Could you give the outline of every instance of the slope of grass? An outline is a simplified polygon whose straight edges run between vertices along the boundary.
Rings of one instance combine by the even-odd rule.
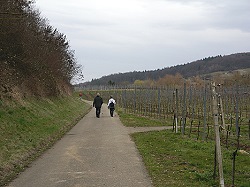
[[[4,103],[3,100],[0,105],[0,186],[4,184],[19,172],[25,168],[28,164],[59,139],[71,128],[75,125],[77,121],[83,117],[89,110],[89,106],[76,97],[66,97],[46,99],[29,99],[23,101],[22,104],[15,102]]]
[[[215,186],[219,186],[218,181],[219,183],[218,174],[214,181],[213,179],[214,167],[214,142],[212,141],[205,142],[190,138],[189,138],[178,133],[174,133],[171,131],[166,130],[162,131],[142,133],[136,133],[132,135],[132,137],[136,144],[139,151],[142,156],[155,187],[176,187],[183,186],[198,187],[202,186],[206,187]],[[238,152],[236,160],[235,186],[247,187],[250,186],[250,157],[249,153],[244,153]],[[235,150],[234,146],[226,150],[224,146],[222,150],[223,158],[223,165],[225,182],[226,186],[231,186],[232,182],[232,154]],[[126,120],[127,126],[130,123],[133,127],[134,121],[137,121],[137,126],[142,126],[145,122],[135,115],[125,114],[127,115],[119,115],[122,121]],[[155,124],[155,120],[147,119],[147,123]]]

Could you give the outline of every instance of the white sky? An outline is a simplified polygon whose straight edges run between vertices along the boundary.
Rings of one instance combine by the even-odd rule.
[[[83,65],[83,73],[86,81],[106,75],[134,71],[139,71],[159,69],[185,63],[191,62],[208,56],[225,55],[241,52],[250,52],[250,0],[69,0],[37,0],[35,5],[41,12],[43,17],[48,18],[50,24],[66,35],[70,43],[71,49],[75,50],[75,55],[79,64]]]

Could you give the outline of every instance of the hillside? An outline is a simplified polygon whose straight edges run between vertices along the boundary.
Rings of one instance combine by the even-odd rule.
[[[199,60],[181,65],[174,66],[156,70],[152,71],[139,71],[129,72],[125,73],[113,74],[106,76],[104,76],[99,79],[95,79],[90,82],[85,83],[82,85],[106,85],[111,83],[120,84],[129,84],[134,83],[135,80],[146,80],[148,79],[157,80],[164,77],[166,75],[174,75],[178,73],[182,75],[185,78],[196,76],[201,76],[212,73],[222,71],[231,71],[239,69],[245,69],[250,68],[250,51],[245,53],[240,53],[223,56],[219,55],[215,57],[210,57]]]
[[[71,97],[60,97],[48,99],[43,98],[37,99],[24,99],[22,103],[19,103],[14,101],[2,102],[0,101],[0,156],[0,186],[6,186],[3,184],[7,183],[28,166],[33,160],[41,155],[45,150],[49,148],[80,120],[85,114],[89,112],[89,105],[78,99],[78,95],[75,94]]]
[[[0,100],[8,98],[17,98],[29,96],[42,96],[42,97],[63,95],[71,93],[72,89],[70,82],[74,76],[80,72],[80,67],[77,63],[66,36],[48,23],[47,19],[40,16],[40,12],[34,6],[34,1],[22,0],[16,1],[0,1],[0,55]]]

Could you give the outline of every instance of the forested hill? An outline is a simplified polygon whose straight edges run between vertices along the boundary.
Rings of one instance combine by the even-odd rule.
[[[250,51],[245,53],[240,53],[223,56],[219,55],[214,57],[210,57],[199,60],[189,63],[165,68],[151,71],[146,71],[138,72],[138,71],[123,73],[109,75],[101,78],[92,80],[91,82],[85,83],[85,85],[105,85],[114,83],[115,84],[129,84],[134,83],[135,80],[147,80],[145,79],[157,80],[163,77],[168,74],[169,75],[174,75],[178,73],[182,75],[185,78],[196,76],[200,76],[211,73],[221,71],[231,71],[239,69],[243,69],[250,68]]]

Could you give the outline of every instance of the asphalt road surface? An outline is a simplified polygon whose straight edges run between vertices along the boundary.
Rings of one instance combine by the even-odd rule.
[[[151,187],[152,185],[149,177],[139,154],[134,144],[129,135],[134,129],[124,127],[116,114],[113,118],[109,116],[109,112],[106,105],[103,105],[100,119],[95,117],[95,109],[93,108],[80,122],[49,150],[45,152],[42,156],[35,161],[8,186],[11,187],[99,187],[103,186],[112,187]]]

